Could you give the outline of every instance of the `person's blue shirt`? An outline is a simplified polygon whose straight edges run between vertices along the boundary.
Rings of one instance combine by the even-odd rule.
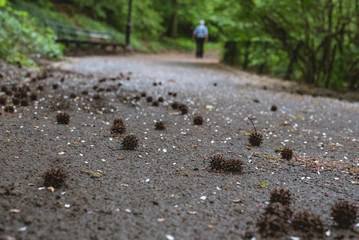
[[[198,25],[193,32],[194,35],[198,38],[205,38],[206,35],[208,35],[208,28],[204,25]]]

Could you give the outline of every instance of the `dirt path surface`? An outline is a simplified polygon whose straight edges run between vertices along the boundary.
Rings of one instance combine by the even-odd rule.
[[[331,216],[331,208],[337,202],[345,200],[358,206],[359,200],[359,104],[325,98],[294,94],[278,90],[292,87],[291,83],[261,77],[238,71],[222,65],[212,56],[198,60],[186,54],[167,54],[163,55],[139,55],[116,57],[100,56],[73,58],[52,65],[58,70],[48,70],[46,74],[27,73],[15,74],[20,71],[2,68],[2,96],[8,94],[5,105],[11,105],[13,97],[29,98],[29,106],[16,105],[14,113],[5,112],[5,106],[1,108],[0,163],[0,239],[262,239],[359,239],[358,217],[348,230],[340,229]],[[227,159],[236,159],[243,162],[243,170],[240,174],[211,170],[210,163],[214,154],[220,154]],[[290,191],[292,202],[287,206],[280,206],[278,216],[268,215],[271,206],[270,195],[277,187]],[[64,184],[56,189],[44,187],[44,173],[50,168],[62,168],[66,176]],[[320,217],[323,227],[317,221],[305,219],[301,228],[304,232],[297,229],[290,212],[307,211]],[[248,143],[249,134],[254,131],[248,118],[252,119],[258,132],[263,135],[263,143],[257,148]],[[124,150],[121,144],[125,136],[137,135],[139,146],[134,150]],[[126,129],[126,134],[111,134],[111,126],[115,118],[122,120]],[[282,160],[279,149],[284,147],[293,148],[294,156],[290,161]],[[56,115],[64,111],[71,116],[69,124],[56,124]],[[189,113],[184,114],[172,108],[174,102],[186,105]],[[203,125],[195,125],[192,120],[199,115],[204,119]],[[165,130],[155,130],[155,122],[164,121]],[[270,109],[276,104],[276,112]],[[154,99],[147,102],[149,95]]]

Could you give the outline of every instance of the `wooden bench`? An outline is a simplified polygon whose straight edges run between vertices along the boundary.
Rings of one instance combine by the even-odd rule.
[[[65,25],[54,21],[46,20],[45,22],[45,26],[53,30],[57,35],[57,42],[61,43],[68,47],[75,45],[76,49],[84,48],[86,47],[92,49],[99,45],[104,51],[108,47],[112,47],[113,52],[115,52],[118,46],[124,48],[124,44],[117,42],[113,35],[109,33],[93,30],[87,30],[82,28]]]

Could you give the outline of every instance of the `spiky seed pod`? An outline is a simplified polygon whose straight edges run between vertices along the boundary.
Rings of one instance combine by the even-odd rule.
[[[22,99],[20,102],[21,106],[28,106],[29,104],[28,100],[26,99]]]
[[[172,92],[168,92],[168,95],[171,96],[172,94]]]
[[[263,136],[260,133],[254,132],[249,136],[249,143],[253,146],[260,146],[263,140]]]
[[[324,232],[324,227],[322,222],[318,216],[313,214],[306,211],[302,212],[299,212],[295,213],[293,217],[292,222],[293,229],[299,231],[304,232],[311,236],[318,234],[322,235]]]
[[[69,97],[73,99],[77,97],[75,93],[71,93]]]
[[[142,92],[141,95],[141,97],[146,97],[147,93],[146,95],[146,92]]]
[[[0,105],[6,105],[7,100],[6,96],[1,96],[0,99]]]
[[[293,155],[293,153],[292,149],[288,148],[289,147],[284,147],[282,151],[281,152],[282,159],[288,160],[288,161],[292,159]]]
[[[151,104],[154,106],[158,107],[159,106],[159,102],[157,101],[155,101]]]
[[[158,100],[160,102],[164,102],[164,98],[163,97],[159,97]]]
[[[114,119],[113,124],[114,125],[119,124],[124,125],[124,124],[122,120],[123,119]]]
[[[243,162],[241,160],[237,159],[229,159],[224,162],[223,170],[229,172],[238,173],[242,172],[243,168]]]
[[[216,87],[217,85],[217,83],[213,83],[213,86]]]
[[[166,127],[165,126],[164,122],[160,121],[161,122],[156,122],[155,125],[155,129],[158,130],[165,130]]]
[[[338,202],[332,207],[331,211],[331,215],[340,228],[347,229],[351,228],[354,224],[356,220],[357,213],[358,207],[346,201],[341,201],[343,202]]]
[[[153,82],[153,86],[157,86],[157,83],[155,82]]]
[[[14,97],[21,99],[22,97],[22,96],[21,92],[15,92],[14,95]]]
[[[122,142],[122,148],[126,150],[133,150],[137,148],[138,146],[138,138],[134,135],[129,135],[125,137]]]
[[[14,107],[9,105],[5,107],[4,111],[8,113],[14,113]]]
[[[111,128],[111,133],[114,134],[123,134],[127,131],[126,130],[125,126],[122,120],[120,119],[115,119],[113,123],[113,126]]]
[[[141,97],[137,95],[133,98],[135,101],[139,101],[141,98]]]
[[[53,84],[52,86],[53,90],[56,90],[57,89],[59,85],[57,84]]]
[[[21,101],[17,98],[13,98],[12,101],[14,105],[18,105],[20,102]]]
[[[277,106],[276,105],[272,105],[271,107],[271,111],[277,111]]]
[[[101,98],[99,94],[95,94],[97,95],[94,95],[93,99],[98,100]]]
[[[32,101],[36,101],[37,99],[37,95],[34,93],[33,92],[30,96],[30,100]]]
[[[289,207],[288,205],[284,205],[279,202],[272,202],[274,203],[270,203],[265,209],[265,214],[274,215],[276,215],[282,218],[282,219],[289,220],[292,216],[292,212]]]
[[[184,115],[188,113],[188,107],[186,105],[182,104],[179,106],[179,109],[182,115]]]
[[[62,112],[64,113],[60,113],[56,115],[56,119],[58,124],[68,124],[70,119],[70,115],[66,113]]]
[[[177,95],[176,91],[175,93],[174,91],[172,94],[173,97],[176,97]]]
[[[210,159],[210,168],[215,171],[219,171],[223,170],[224,165],[226,160],[222,155],[217,154],[213,156]]]
[[[88,91],[86,90],[85,90],[81,92],[83,96],[84,95],[88,95]]]
[[[277,202],[281,203],[281,204],[286,206],[290,205],[292,199],[291,196],[291,192],[290,194],[289,190],[285,190],[281,188],[277,188],[271,192],[270,198],[270,202],[272,203]]]
[[[257,224],[258,228],[259,228],[259,232],[263,238],[268,239],[281,239],[281,235],[282,237],[287,231],[288,225],[289,227],[288,221],[284,219],[277,215],[266,214]]]
[[[193,120],[194,124],[197,125],[202,125],[204,120],[203,121],[203,117],[201,116],[195,116]]]
[[[146,99],[147,102],[152,102],[153,101],[153,97],[152,96],[148,96]]]
[[[177,102],[173,102],[171,105],[171,107],[175,110],[177,110],[179,106],[179,103]]]
[[[53,186],[51,187],[57,188],[61,187],[65,181],[66,175],[63,170],[62,168],[54,168],[47,170],[43,175],[44,182],[44,186],[48,187]]]
[[[42,91],[44,90],[44,87],[41,85],[40,84],[37,88],[37,90]]]

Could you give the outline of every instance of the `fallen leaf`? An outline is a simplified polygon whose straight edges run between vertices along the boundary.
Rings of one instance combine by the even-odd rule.
[[[96,172],[88,171],[87,174],[89,174],[91,178],[98,178],[102,177],[102,174],[98,172]]]
[[[269,186],[269,183],[265,181],[262,181],[256,185],[261,188],[265,188]]]
[[[299,115],[296,116],[296,119],[304,119],[304,117],[303,116],[299,114]]]

